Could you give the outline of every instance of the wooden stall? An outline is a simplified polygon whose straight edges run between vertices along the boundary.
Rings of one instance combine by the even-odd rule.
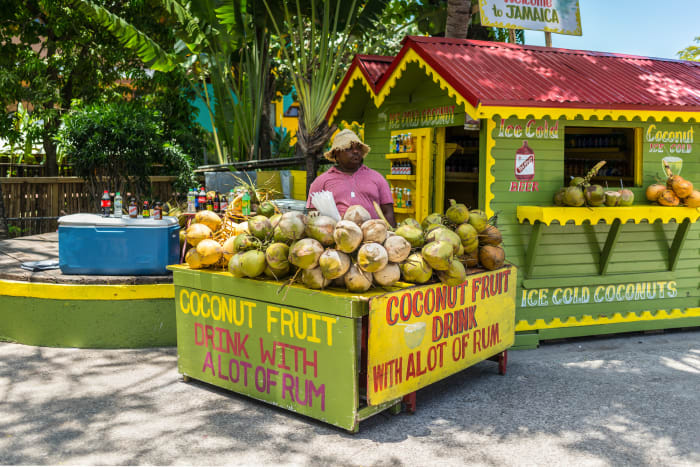
[[[409,215],[420,220],[429,212],[444,212],[447,199],[456,199],[497,219],[508,261],[520,268],[517,286],[516,347],[533,347],[545,339],[634,331],[700,326],[700,290],[698,281],[700,237],[697,208],[658,206],[645,198],[645,188],[664,176],[663,159],[685,178],[700,184],[700,146],[693,141],[700,130],[700,64],[693,62],[446,38],[407,37],[396,57],[356,56],[340,86],[327,116],[331,122],[358,122],[364,125],[365,141],[373,148],[365,163],[384,174],[392,185],[411,188],[417,201],[412,208],[397,208],[398,219]],[[623,186],[635,193],[634,205],[615,207],[557,207],[552,196],[573,177],[581,177],[601,159],[607,163],[592,181],[616,191]],[[416,139],[415,153],[397,154],[394,137],[407,134]],[[411,175],[392,176],[392,163],[398,159],[410,162]]]

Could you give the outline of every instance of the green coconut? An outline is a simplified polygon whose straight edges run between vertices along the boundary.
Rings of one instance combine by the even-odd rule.
[[[388,254],[384,247],[380,243],[370,242],[362,245],[358,251],[357,256],[357,264],[363,271],[372,273],[384,268],[388,262]]]
[[[485,229],[488,224],[488,218],[485,212],[478,210],[471,210],[469,216],[469,223],[475,228],[478,233]]]
[[[282,216],[282,214],[278,213],[273,215],[269,218],[269,219],[273,229],[277,226]]]
[[[241,268],[241,258],[244,253],[236,253],[230,258],[228,265],[228,269],[231,274],[235,277],[240,278],[245,277],[245,274]]]
[[[553,198],[553,202],[555,206],[564,206],[563,198],[566,188],[562,186],[555,194]]]
[[[289,253],[289,247],[286,243],[276,242],[269,245],[265,251],[265,257],[268,265],[275,270],[281,270],[285,268],[289,269],[289,263],[288,259]]]
[[[271,279],[278,280],[282,279],[289,274],[290,270],[289,262],[287,266],[282,268],[274,268],[268,264],[263,272],[263,275]]]
[[[463,244],[472,242],[474,239],[478,238],[478,233],[472,225],[466,222],[459,225],[455,230],[455,232],[459,237],[462,243]]]
[[[248,219],[248,229],[252,235],[259,239],[264,240],[269,236],[272,231],[272,226],[268,217],[262,215],[258,215]]]
[[[336,224],[336,222],[332,217],[320,215],[321,216],[312,217],[307,221],[305,232],[307,237],[315,239],[325,246],[331,246],[335,243],[333,235]]]
[[[245,233],[241,233],[236,236],[233,245],[233,252],[242,252],[255,249],[260,249],[262,246],[261,240],[253,236]]]
[[[441,231],[451,231],[447,226],[441,224],[439,225],[433,225],[428,228],[425,232],[425,242],[428,243],[434,241],[437,234]]]
[[[406,225],[412,225],[419,228],[422,228],[420,223],[415,219],[410,217],[408,217],[399,223],[399,226]]]
[[[585,198],[582,189],[577,186],[568,186],[564,192],[563,197],[563,201],[564,205],[572,207],[578,207],[583,206],[585,202]]]
[[[427,227],[431,225],[432,224],[442,224],[443,220],[443,216],[439,213],[431,213],[421,222],[421,226],[423,230],[427,230]]]
[[[384,243],[384,247],[387,252],[389,261],[395,263],[399,263],[405,260],[411,252],[411,244],[404,238],[398,235],[394,235],[387,238]]]
[[[460,262],[454,259],[453,259],[446,270],[441,270],[437,271],[437,275],[441,282],[449,286],[456,286],[462,284],[466,279],[466,273],[464,265]]]
[[[587,204],[594,207],[599,207],[604,205],[605,201],[605,193],[604,188],[600,185],[591,185],[586,187],[584,192],[584,196]]]
[[[266,266],[265,255],[262,251],[256,250],[250,250],[241,254],[240,261],[240,266],[241,270],[247,277],[254,278],[260,276],[263,272]]]
[[[345,253],[353,253],[359,246],[363,239],[363,234],[361,229],[355,222],[347,220],[340,220],[335,226],[333,236],[335,243],[337,249]]]
[[[297,211],[290,211],[281,216],[273,232],[273,237],[276,242],[291,243],[304,237],[305,227],[305,216]]]
[[[424,244],[424,240],[423,231],[419,228],[412,225],[404,225],[396,229],[395,234],[404,238],[410,243],[413,248],[420,248]]]
[[[400,280],[401,274],[400,268],[398,264],[392,263],[388,263],[387,266],[380,270],[373,273],[373,281],[378,285],[384,287],[389,287],[393,285]]]
[[[359,268],[357,264],[352,264],[344,276],[344,283],[347,290],[354,293],[362,293],[367,291],[372,285],[372,274],[364,271]]]
[[[275,213],[275,207],[273,203],[271,202],[266,201],[259,205],[258,210],[257,208],[257,213],[268,218],[271,218]]]
[[[330,284],[330,280],[325,277],[319,267],[308,269],[304,269],[302,272],[302,283],[307,287],[313,289],[320,289],[324,288]]]
[[[469,254],[474,252],[478,250],[479,244],[479,237],[475,238],[471,241],[467,243],[462,244],[464,252],[463,254]]]
[[[406,282],[417,283],[425,283],[429,281],[432,275],[432,269],[428,263],[424,259],[420,253],[413,253],[404,262],[400,264],[401,273],[403,278]]]
[[[452,244],[446,241],[435,241],[428,243],[422,248],[421,252],[424,259],[434,270],[447,270],[454,256],[454,252]]]
[[[335,249],[326,249],[321,255],[319,259],[319,267],[325,278],[331,280],[343,276],[349,268],[351,263],[350,258],[347,254]]]
[[[572,178],[569,183],[569,186],[574,186],[576,187],[585,185],[586,181],[586,179],[582,177],[572,177]]]
[[[461,246],[462,246],[461,240],[458,234],[451,230],[446,228],[442,229],[437,229],[430,233],[426,238],[426,242],[441,241],[447,241],[452,245],[453,249],[453,254],[458,254]]]
[[[458,203],[453,199],[450,199],[450,207],[446,210],[445,217],[452,223],[457,225],[466,222],[469,218],[469,210],[464,204]]]
[[[324,249],[320,242],[311,238],[304,238],[291,245],[288,259],[290,263],[302,269],[308,269],[316,267],[318,265],[318,261]]]
[[[627,189],[623,189],[619,191],[620,195],[618,206],[629,206],[633,205],[634,199],[634,194],[631,190]]]

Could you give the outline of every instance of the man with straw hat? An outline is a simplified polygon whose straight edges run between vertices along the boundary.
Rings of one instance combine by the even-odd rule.
[[[374,207],[373,201],[379,205],[384,216],[390,224],[395,225],[393,205],[393,198],[389,184],[381,174],[363,164],[364,158],[370,150],[369,146],[363,143],[353,131],[345,129],[339,132],[333,140],[331,149],[323,155],[336,165],[315,179],[311,185],[307,202],[307,209],[312,210],[311,194],[322,191],[330,191],[333,195],[341,218],[351,205],[361,205],[369,212],[372,218],[380,218]]]

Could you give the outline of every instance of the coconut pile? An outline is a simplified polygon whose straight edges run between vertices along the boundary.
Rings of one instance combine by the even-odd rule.
[[[322,215],[310,217],[298,212],[289,212],[268,217],[261,215],[249,218],[245,230],[218,242],[214,238],[218,227],[212,213],[202,215],[186,232],[186,240],[191,247],[186,256],[186,261],[192,269],[211,267],[226,268],[235,277],[261,277],[277,280],[291,277],[291,282],[299,282],[310,288],[341,287],[351,292],[362,293],[374,286],[389,287],[400,281],[418,284],[438,281],[452,286],[463,283],[470,268],[498,269],[504,265],[505,256],[501,243],[501,234],[495,226],[489,224],[486,214],[477,210],[469,211],[466,206],[452,201],[444,216],[434,212],[421,222],[411,218],[405,219],[394,231],[384,219],[371,219],[367,210],[359,205],[351,206],[340,221]]]
[[[664,159],[664,168],[667,176],[666,183],[655,183],[646,188],[646,197],[650,202],[657,203],[663,206],[677,206],[681,205],[695,208],[700,207],[700,192],[694,189],[692,182],[683,178],[679,175],[674,175],[671,170],[667,162]]]

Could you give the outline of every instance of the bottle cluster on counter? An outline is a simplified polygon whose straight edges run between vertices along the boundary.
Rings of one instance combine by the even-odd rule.
[[[137,218],[140,214],[144,219],[151,218],[158,220],[162,219],[163,213],[163,205],[158,201],[151,206],[148,200],[144,200],[142,209],[140,211],[136,198],[127,193],[127,199],[129,199],[127,207],[127,216],[131,218]],[[115,217],[119,218],[124,217],[123,212],[124,202],[120,191],[112,196],[106,189],[101,199],[102,216],[107,217]]]
[[[229,206],[240,193],[232,189],[228,194],[221,194],[219,191],[207,193],[203,187],[195,188],[189,190],[187,198],[187,213],[194,213],[206,210],[221,214],[225,213]],[[242,196],[242,210],[244,215],[250,215],[250,205],[251,197],[249,192],[245,191]]]
[[[414,136],[410,133],[395,135],[391,137],[389,153],[408,153],[415,152],[415,144],[416,140]]]

